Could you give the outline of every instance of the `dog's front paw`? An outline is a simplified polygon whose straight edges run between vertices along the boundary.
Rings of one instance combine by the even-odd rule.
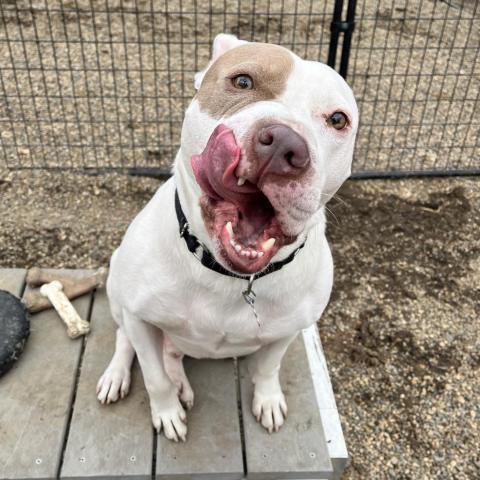
[[[129,366],[117,365],[110,365],[106,370],[97,383],[96,392],[98,400],[103,404],[108,404],[116,401],[120,398],[122,399],[129,393],[131,375]]]
[[[287,405],[283,393],[281,391],[274,393],[266,394],[255,392],[253,397],[252,410],[253,414],[258,422],[270,433],[273,431],[277,432],[283,424],[287,415]]]
[[[175,391],[174,390],[166,397],[157,399],[150,397],[151,412],[153,424],[159,434],[162,430],[167,438],[176,442],[180,439],[185,442],[186,440],[187,428],[186,423],[187,419],[186,414],[181,404]]]

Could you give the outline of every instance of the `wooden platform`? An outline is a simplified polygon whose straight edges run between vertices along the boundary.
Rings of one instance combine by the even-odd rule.
[[[189,427],[187,444],[176,444],[154,434],[151,423],[147,396],[138,366],[134,367],[131,391],[127,398],[113,405],[103,406],[96,401],[95,385],[113,353],[115,325],[111,317],[105,292],[101,290],[73,301],[80,315],[92,323],[92,331],[88,337],[70,341],[61,321],[52,309],[32,316],[30,337],[24,352],[12,370],[0,379],[0,479],[112,478],[203,479],[340,479],[348,457],[324,357],[316,329],[312,327],[304,331],[288,351],[282,367],[281,380],[289,406],[289,416],[280,433],[270,435],[255,422],[250,410],[252,384],[246,375],[244,361],[187,360],[187,372],[195,393],[195,405],[188,418]],[[24,290],[25,270],[0,269],[0,288],[22,297]],[[62,274],[79,275],[81,271],[62,271]]]

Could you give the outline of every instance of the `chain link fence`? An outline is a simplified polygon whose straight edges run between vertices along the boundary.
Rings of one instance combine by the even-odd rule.
[[[361,122],[354,162],[354,174],[360,176],[424,173],[480,173],[479,103],[480,87],[480,52],[479,6],[476,0],[371,1],[363,0],[358,2],[282,0],[230,1],[152,0],[1,0],[0,8],[0,164],[10,169],[43,169],[105,171],[119,170],[137,173],[156,174],[168,172],[178,146],[183,113],[193,95],[193,75],[208,62],[212,40],[218,32],[231,32],[244,39],[282,44],[305,58],[327,62],[331,43],[334,6],[343,17],[356,6],[355,29],[352,37],[349,59],[344,35],[339,36],[337,49],[344,50],[343,59],[347,59],[348,79],[354,90],[361,110]]]

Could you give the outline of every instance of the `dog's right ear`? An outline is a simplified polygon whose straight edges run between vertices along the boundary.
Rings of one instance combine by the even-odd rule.
[[[195,74],[194,81],[194,85],[196,90],[200,89],[201,84],[206,73],[212,64],[221,56],[228,51],[234,48],[242,45],[248,43],[248,42],[239,39],[234,35],[222,33],[217,35],[213,41],[212,52],[212,56],[209,62],[205,68],[201,71]]]

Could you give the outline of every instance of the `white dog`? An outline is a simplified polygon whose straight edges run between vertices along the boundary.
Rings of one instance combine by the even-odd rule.
[[[187,431],[185,409],[193,406],[194,395],[183,368],[182,356],[218,358],[251,355],[250,372],[254,385],[253,414],[270,433],[282,425],[288,409],[279,381],[281,359],[299,331],[317,321],[327,304],[332,286],[333,263],[325,235],[324,206],[349,175],[359,115],[351,89],[335,71],[319,62],[305,61],[281,46],[242,41],[231,35],[222,34],[215,37],[212,58],[206,69],[195,76],[197,93],[186,112],[173,177],[163,185],[131,224],[119,248],[113,253],[107,287],[113,316],[118,324],[115,354],[97,386],[98,399],[103,403],[114,402],[128,393],[132,360],[137,355],[150,401],[153,424],[171,440],[185,439]]]

